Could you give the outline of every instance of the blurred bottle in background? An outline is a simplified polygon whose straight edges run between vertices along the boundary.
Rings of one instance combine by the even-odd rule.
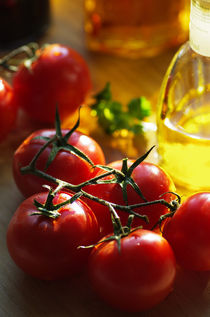
[[[90,50],[99,51],[132,57],[149,56],[155,55],[168,48],[176,46],[185,41],[188,36],[189,12],[190,0],[85,0],[85,28],[87,41],[87,45]]]
[[[0,24],[1,28],[0,37],[0,49],[9,49],[32,40],[35,40],[39,36],[46,30],[49,23],[50,17],[50,0],[0,0]]]

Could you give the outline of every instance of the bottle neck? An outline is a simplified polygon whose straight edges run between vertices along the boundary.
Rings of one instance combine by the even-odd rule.
[[[210,57],[210,0],[191,0],[190,26],[189,36],[190,44],[191,48],[197,53],[204,56]]]

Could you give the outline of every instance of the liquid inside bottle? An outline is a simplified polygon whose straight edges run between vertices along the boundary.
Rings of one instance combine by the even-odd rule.
[[[181,47],[175,56],[170,65],[163,82],[159,101],[158,118],[158,145],[159,161],[160,165],[166,169],[177,185],[185,189],[186,193],[190,193],[195,191],[210,190],[210,57],[201,55],[192,50],[190,43],[188,42]]]
[[[106,52],[133,57],[144,56],[152,56],[169,47],[175,46],[185,41],[188,36],[189,14],[189,0],[177,0],[175,1],[161,0],[85,0],[85,11],[86,17],[85,24],[85,28],[87,35],[87,45],[92,50]]]

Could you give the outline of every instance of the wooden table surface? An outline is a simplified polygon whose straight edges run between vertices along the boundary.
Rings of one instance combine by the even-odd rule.
[[[24,122],[20,120],[17,127],[0,146],[0,199],[1,203],[0,222],[0,317],[45,317],[63,317],[67,316],[76,317],[138,316],[203,317],[210,316],[210,300],[209,273],[195,273],[178,270],[174,291],[168,297],[165,301],[155,308],[144,313],[130,314],[116,311],[100,301],[90,288],[85,274],[68,281],[52,282],[39,281],[24,274],[13,262],[8,253],[6,245],[6,231],[10,218],[23,198],[16,187],[12,178],[11,165],[13,152],[21,142],[35,127],[30,121]],[[163,76],[174,53],[173,49],[153,58],[132,60],[89,52],[85,46],[85,38],[83,28],[83,11],[82,0],[51,0],[52,18],[48,32],[42,37],[41,42],[55,43],[56,42],[66,44],[72,47],[82,54],[89,64],[95,91],[101,89],[108,80],[112,83],[114,97],[119,100],[126,102],[133,97],[144,95],[151,100],[154,111],[157,98]],[[107,161],[127,155],[121,148],[113,149],[106,144],[105,150]],[[137,142],[137,155],[148,146],[151,140],[144,140],[140,138]]]

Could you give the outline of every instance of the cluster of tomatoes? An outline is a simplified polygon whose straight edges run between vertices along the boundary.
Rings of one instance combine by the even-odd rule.
[[[47,280],[70,278],[86,268],[92,287],[105,302],[117,308],[128,311],[139,311],[151,308],[161,302],[172,291],[178,265],[190,270],[210,270],[210,192],[197,193],[187,198],[185,202],[178,206],[173,182],[167,173],[157,165],[147,162],[141,158],[135,161],[129,159],[106,164],[103,151],[99,144],[90,137],[76,130],[61,130],[59,124],[53,129],[38,130],[25,139],[15,152],[13,160],[13,175],[18,188],[26,198],[15,212],[9,224],[7,234],[7,244],[9,252],[14,261],[22,270],[36,278]],[[90,87],[90,80],[88,70],[75,64],[75,60],[79,60],[79,64],[83,63],[76,53],[61,45],[49,45],[31,63],[29,69],[23,64],[14,76],[13,88],[9,88],[2,80],[2,85],[8,92],[9,96],[32,114],[34,118],[49,122],[54,121],[55,101],[59,103],[61,118],[65,116],[66,111],[74,111],[84,99]],[[68,95],[63,93],[68,82],[75,83],[76,90],[81,98],[74,96],[74,90],[68,89]],[[161,233],[157,225],[160,219],[164,219]],[[45,91],[45,80],[51,88],[50,92]],[[74,100],[74,105],[66,105],[69,100]],[[135,217],[130,224],[131,213]],[[4,100],[14,100],[9,97]],[[40,114],[39,107],[43,108]]]
[[[63,205],[57,211],[60,215],[55,218],[39,212],[38,206],[42,205],[42,210],[46,209],[46,201],[49,194],[42,185],[54,186],[51,181],[30,173],[21,174],[21,168],[28,166],[38,152],[40,153],[36,163],[36,168],[57,179],[76,185],[86,182],[87,185],[82,187],[83,192],[119,206],[143,203],[158,200],[163,194],[166,201],[170,202],[175,196],[171,193],[166,193],[174,189],[173,183],[169,176],[158,166],[144,161],[133,169],[132,179],[141,191],[141,196],[132,185],[129,175],[129,168],[134,162],[130,160],[126,161],[128,183],[127,188],[127,202],[125,202],[121,185],[117,182],[106,182],[115,179],[114,173],[99,179],[102,181],[91,185],[87,181],[107,174],[104,168],[121,171],[126,174],[122,168],[122,161],[117,161],[106,165],[102,149],[93,139],[77,131],[72,132],[68,140],[68,144],[83,152],[97,167],[93,168],[89,162],[65,149],[60,149],[47,169],[46,166],[47,162],[54,145],[50,144],[40,151],[49,139],[55,136],[56,130],[37,130],[25,140],[15,152],[13,162],[13,172],[16,183],[23,195],[28,198],[21,204],[12,218],[8,228],[7,239],[8,249],[15,263],[27,273],[37,278],[51,280],[73,276],[87,266],[89,267],[89,274],[92,285],[102,297],[111,304],[129,311],[147,309],[165,298],[172,288],[176,270],[176,264],[173,252],[167,241],[158,234],[150,230],[158,221],[160,216],[168,212],[167,206],[160,204],[140,207],[132,209],[137,213],[148,216],[149,223],[145,223],[141,218],[134,218],[132,228],[143,226],[144,228],[121,234],[120,251],[115,238],[106,241],[92,248],[79,248],[83,246],[90,246],[113,235],[113,226],[109,207],[85,195],[70,204]],[[53,210],[53,206],[69,200],[74,194],[63,189],[54,195],[49,211]],[[116,211],[121,220],[122,229],[126,227],[129,214],[115,207]],[[62,136],[64,139],[67,131],[62,129]],[[58,140],[54,140],[58,147]],[[104,166],[103,170],[97,166]]]
[[[158,166],[145,161],[134,167],[135,163],[131,160],[126,161],[126,169],[122,167],[122,161],[117,161],[106,165],[102,149],[93,139],[77,131],[73,131],[67,141],[69,145],[74,147],[89,157],[95,168],[89,162],[72,152],[65,149],[59,149],[50,165],[46,167],[49,158],[53,150],[54,145],[50,144],[46,145],[48,140],[56,135],[56,130],[45,130],[34,131],[19,147],[14,154],[13,167],[14,178],[18,187],[24,196],[28,197],[19,207],[12,218],[8,228],[7,237],[8,250],[15,263],[28,274],[40,279],[52,280],[71,277],[88,267],[89,277],[92,285],[101,298],[114,307],[129,311],[141,311],[152,307],[162,301],[172,291],[176,273],[177,263],[185,268],[192,270],[210,270],[210,259],[209,255],[210,243],[210,193],[198,193],[188,198],[163,225],[162,234],[157,230],[151,231],[162,215],[171,214],[167,204],[157,203],[163,196],[165,202],[172,205],[175,200],[173,180]],[[64,188],[53,195],[49,204],[50,193],[42,185],[53,186],[52,179],[59,179],[69,184],[74,184],[76,189],[81,183],[83,195],[70,203],[74,193]],[[92,196],[112,204],[120,218],[121,224],[119,235],[115,236],[116,232],[114,229],[110,209]],[[39,155],[36,161],[36,170],[50,176],[47,180],[33,173],[20,173],[21,168],[28,166],[39,151]],[[141,218],[135,216],[131,230],[127,225],[129,215],[121,206],[132,206],[131,210],[138,214],[147,216],[149,222],[145,223]],[[127,178],[126,201],[122,189],[123,183]],[[58,206],[56,217],[50,216],[54,206]],[[100,182],[88,183],[92,179],[100,179]],[[62,137],[65,138],[67,131],[62,129]],[[122,174],[114,174],[117,169]],[[128,169],[133,166],[132,174]],[[93,245],[93,248],[83,248]],[[122,181],[116,179],[122,177]]]

